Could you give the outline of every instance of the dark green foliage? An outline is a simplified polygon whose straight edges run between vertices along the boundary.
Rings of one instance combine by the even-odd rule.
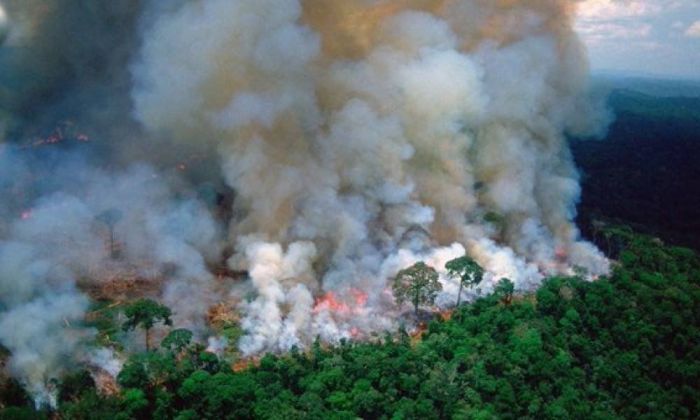
[[[255,392],[257,385],[249,375],[234,375],[223,373],[218,373],[213,375],[208,372],[199,370],[195,372],[184,381],[178,392],[178,396],[184,400],[191,402],[190,407],[201,418],[219,419],[223,413],[228,418],[250,418],[254,413]]]
[[[161,347],[179,353],[190,344],[193,336],[192,332],[186,329],[175,329],[168,334],[161,342]]]
[[[146,387],[149,383],[149,378],[144,361],[140,358],[131,358],[123,367],[117,378],[120,385],[129,388],[141,388]]]
[[[32,405],[31,398],[17,380],[11,378],[0,380],[0,407],[5,406],[15,406],[19,407]]]
[[[129,418],[146,418],[149,405],[149,402],[144,392],[140,389],[131,388],[124,391],[122,395],[122,413],[126,415]]]
[[[4,408],[0,409],[0,420],[42,420],[47,418],[46,414],[42,412],[37,412],[29,407],[19,407],[11,406],[13,407]]]
[[[401,270],[394,279],[392,288],[394,296],[398,304],[402,304],[407,301],[412,303],[414,307],[416,314],[420,305],[431,305],[434,301],[437,294],[442,288],[438,280],[439,276],[435,269],[422,262],[418,262],[411,267]]]
[[[146,329],[152,328],[157,322],[161,321],[168,325],[170,324],[170,320],[171,312],[169,308],[154,301],[149,299],[140,299],[127,307],[124,312],[127,319],[123,326],[124,330],[131,330],[139,326]]]
[[[507,305],[511,304],[515,289],[514,288],[514,283],[510,280],[506,278],[503,278],[499,280],[494,289],[494,295],[498,297],[503,303]]]
[[[97,335],[95,340],[97,345],[103,347],[107,347],[120,348],[121,346],[118,340],[123,330],[121,325],[117,320],[120,310],[119,306],[113,302],[109,301],[97,301],[92,304],[85,325],[97,329]]]
[[[61,414],[62,418],[76,420],[113,420],[111,419],[125,420],[129,419],[128,411],[125,411],[123,402],[118,398],[99,395],[96,390],[92,389],[81,394],[75,401],[63,402],[59,405],[59,410]]]
[[[92,377],[88,371],[83,370],[66,375],[62,380],[59,389],[58,397],[59,401],[76,401],[84,393],[95,388],[95,383]]]
[[[95,386],[95,382],[88,371],[82,370],[67,375],[62,379],[58,389],[58,398],[59,410],[62,414],[62,418],[81,420],[96,420],[125,419],[130,418],[125,413],[123,405],[117,397],[112,397],[99,395]]]
[[[266,355],[257,366],[237,373],[196,344],[185,345],[178,353],[165,348],[131,357],[118,379],[124,389],[118,398],[99,397],[81,375],[63,382],[70,402],[60,402],[59,418],[81,419],[134,418],[221,419],[257,418],[322,419],[334,418],[419,419],[684,419],[700,417],[700,266],[696,255],[685,249],[662,246],[652,238],[632,234],[621,243],[620,263],[610,278],[589,282],[579,278],[549,278],[536,293],[512,300],[512,283],[501,282],[496,293],[459,308],[450,321],[433,321],[420,342],[412,342],[406,334],[388,335],[382,343],[342,343],[333,349],[316,344],[306,353],[295,350],[283,356]],[[36,418],[28,407],[0,410],[0,418]]]
[[[145,330],[145,337],[146,351],[150,350],[150,330],[156,323],[161,322],[167,325],[171,325],[170,317],[172,314],[169,308],[150,299],[140,299],[127,307],[124,312],[127,319],[124,323],[122,327],[125,332],[140,327]]]

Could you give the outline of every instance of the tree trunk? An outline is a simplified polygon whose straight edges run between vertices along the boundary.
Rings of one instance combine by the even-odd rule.
[[[463,283],[464,282],[460,281],[460,285],[458,294],[456,307],[459,307],[461,302],[461,296],[463,289]]]
[[[148,329],[145,329],[145,335],[146,351],[149,352],[150,350],[150,329],[146,328]]]

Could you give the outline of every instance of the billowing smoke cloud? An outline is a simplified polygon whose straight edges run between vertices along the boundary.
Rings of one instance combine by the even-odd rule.
[[[202,335],[206,332],[206,315],[209,307],[216,303],[217,284],[208,267],[220,257],[222,243],[219,226],[202,201],[193,193],[176,189],[179,181],[146,166],[138,165],[119,171],[106,172],[61,153],[52,158],[40,156],[41,163],[60,163],[61,169],[44,173],[26,153],[19,157],[11,147],[0,148],[0,164],[3,181],[12,180],[13,184],[0,183],[0,214],[4,215],[0,231],[0,342],[12,352],[11,369],[28,387],[36,397],[37,404],[54,403],[51,380],[59,377],[66,368],[89,360],[91,356],[85,351],[95,331],[82,327],[90,303],[88,295],[108,286],[115,279],[137,278],[147,283],[144,293],[158,293],[160,298],[173,309],[175,322]],[[23,204],[16,191],[27,191],[33,188],[44,190],[42,195],[29,201],[27,208],[13,206]],[[33,176],[46,176],[47,182],[37,182]]]
[[[399,327],[405,317],[391,295],[390,279],[401,269],[421,259],[439,270],[444,288],[436,304],[448,308],[457,301],[458,285],[443,272],[446,261],[468,253],[487,270],[484,294],[503,276],[512,279],[519,290],[531,290],[546,276],[584,268],[592,278],[608,272],[608,261],[594,246],[581,240],[573,221],[580,187],[565,137],[601,135],[609,119],[604,108],[587,96],[587,63],[583,49],[571,27],[574,2],[567,0],[228,0],[89,2],[61,0],[5,0],[10,29],[0,52],[0,61],[8,71],[0,75],[0,118],[7,147],[0,151],[0,257],[27,263],[2,266],[0,284],[19,296],[0,301],[0,341],[13,352],[13,371],[35,390],[66,368],[65,360],[94,360],[97,353],[82,351],[92,332],[76,326],[88,307],[92,288],[109,278],[136,274],[154,287],[147,291],[174,307],[177,325],[192,328],[204,339],[208,333],[204,317],[211,306],[222,302],[240,313],[245,334],[238,345],[244,355],[308,346],[317,336],[331,343],[344,338],[365,339]],[[93,146],[58,154],[20,151],[27,138],[68,117],[97,137]],[[213,275],[214,268],[225,262],[231,272],[248,272],[246,280]],[[46,320],[20,337],[12,334],[17,324]],[[112,232],[117,236],[119,256],[105,246]],[[51,345],[72,358],[43,357]]]
[[[595,134],[607,117],[585,98],[587,64],[583,50],[570,26],[572,1],[493,2],[489,0],[435,1],[214,0],[188,3],[158,19],[147,31],[134,74],[137,82],[133,94],[136,117],[150,130],[167,130],[182,142],[209,140],[217,142],[226,181],[237,194],[236,213],[240,217],[231,224],[230,240],[240,245],[232,263],[248,268],[259,298],[243,307],[247,335],[241,342],[245,353],[299,346],[319,334],[330,339],[369,333],[393,324],[392,301],[384,299],[387,279],[410,262],[442,253],[455,257],[466,250],[493,274],[492,281],[509,276],[520,289],[531,289],[546,275],[583,267],[593,276],[607,272],[608,262],[593,246],[582,242],[572,221],[579,192],[578,179],[565,140],[565,132]],[[367,294],[368,315],[316,312],[307,295],[332,294],[338,305],[353,305],[353,293]],[[444,258],[433,257],[441,269]],[[261,238],[251,244],[250,234]]]
[[[0,315],[0,340],[12,353],[10,369],[26,382],[29,391],[34,394],[38,405],[46,403],[56,404],[48,387],[50,378],[57,376],[66,365],[65,360],[75,360],[79,341],[88,336],[92,332],[72,327],[71,322],[80,322],[88,305],[88,299],[75,290],[72,282],[67,278],[68,274],[48,261],[42,260],[29,245],[18,243],[3,243],[0,247],[0,283],[3,311]]]

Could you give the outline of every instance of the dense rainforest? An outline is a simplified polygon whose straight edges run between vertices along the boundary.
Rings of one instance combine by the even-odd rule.
[[[453,312],[434,315],[421,332],[411,335],[405,332],[378,337],[372,343],[344,342],[334,348],[318,343],[308,350],[242,362],[234,352],[219,358],[192,340],[190,331],[173,329],[165,339],[150,344],[150,350],[132,355],[117,378],[119,388],[105,389],[86,371],[76,371],[54,384],[58,397],[57,409],[37,408],[17,381],[0,377],[0,419],[136,419],[157,418],[200,419],[250,418],[523,419],[700,419],[700,259],[691,248],[700,249],[700,173],[696,161],[700,155],[698,98],[656,98],[632,91],[618,89],[610,98],[617,115],[606,142],[572,141],[573,154],[582,171],[583,196],[578,221],[585,235],[616,261],[611,276],[590,282],[577,277],[548,279],[537,292],[515,297],[500,292],[461,306]],[[107,343],[124,327],[117,322],[118,309],[103,301],[94,308],[99,315],[87,321],[100,331],[99,338]],[[241,334],[237,324],[223,324],[220,331],[232,340]],[[129,328],[150,328],[139,320],[139,308],[132,307]],[[168,308],[154,308],[158,320],[167,322]]]
[[[265,356],[257,363],[235,369],[191,341],[187,331],[175,330],[152,351],[132,355],[118,377],[121,393],[101,396],[88,372],[76,372],[57,384],[59,397],[58,412],[36,411],[18,383],[8,380],[2,387],[2,419],[41,418],[94,419],[167,418],[189,419],[258,418],[394,418],[532,419],[699,418],[700,410],[700,261],[692,250],[664,245],[657,239],[620,227],[606,232],[619,260],[611,276],[591,283],[577,278],[550,278],[537,292],[511,299],[498,293],[459,307],[448,319],[434,318],[421,335],[388,335],[373,343],[346,342],[331,348],[318,344],[309,351]]]
[[[615,119],[604,141],[572,140],[572,149],[575,160],[582,173],[582,200],[579,206],[579,224],[589,238],[596,239],[596,222],[613,222],[630,225],[636,230],[657,236],[670,243],[700,249],[700,166],[697,161],[700,156],[700,92],[697,82],[688,86],[678,83],[671,85],[646,81],[642,86],[633,85],[638,90],[622,89],[614,90],[609,97],[609,103],[615,114]],[[656,84],[667,91],[671,86],[691,92],[697,96],[658,97],[645,94],[639,91],[653,91]]]

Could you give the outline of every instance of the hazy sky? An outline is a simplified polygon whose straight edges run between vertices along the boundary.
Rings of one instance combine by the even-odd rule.
[[[593,71],[611,71],[682,77],[700,79],[700,0],[572,0],[580,3],[577,28],[589,49]],[[5,24],[2,11],[0,7],[0,43],[4,37]]]
[[[584,0],[581,4],[577,26],[579,32],[588,46],[594,71],[608,70],[693,78],[700,79],[700,0]]]

